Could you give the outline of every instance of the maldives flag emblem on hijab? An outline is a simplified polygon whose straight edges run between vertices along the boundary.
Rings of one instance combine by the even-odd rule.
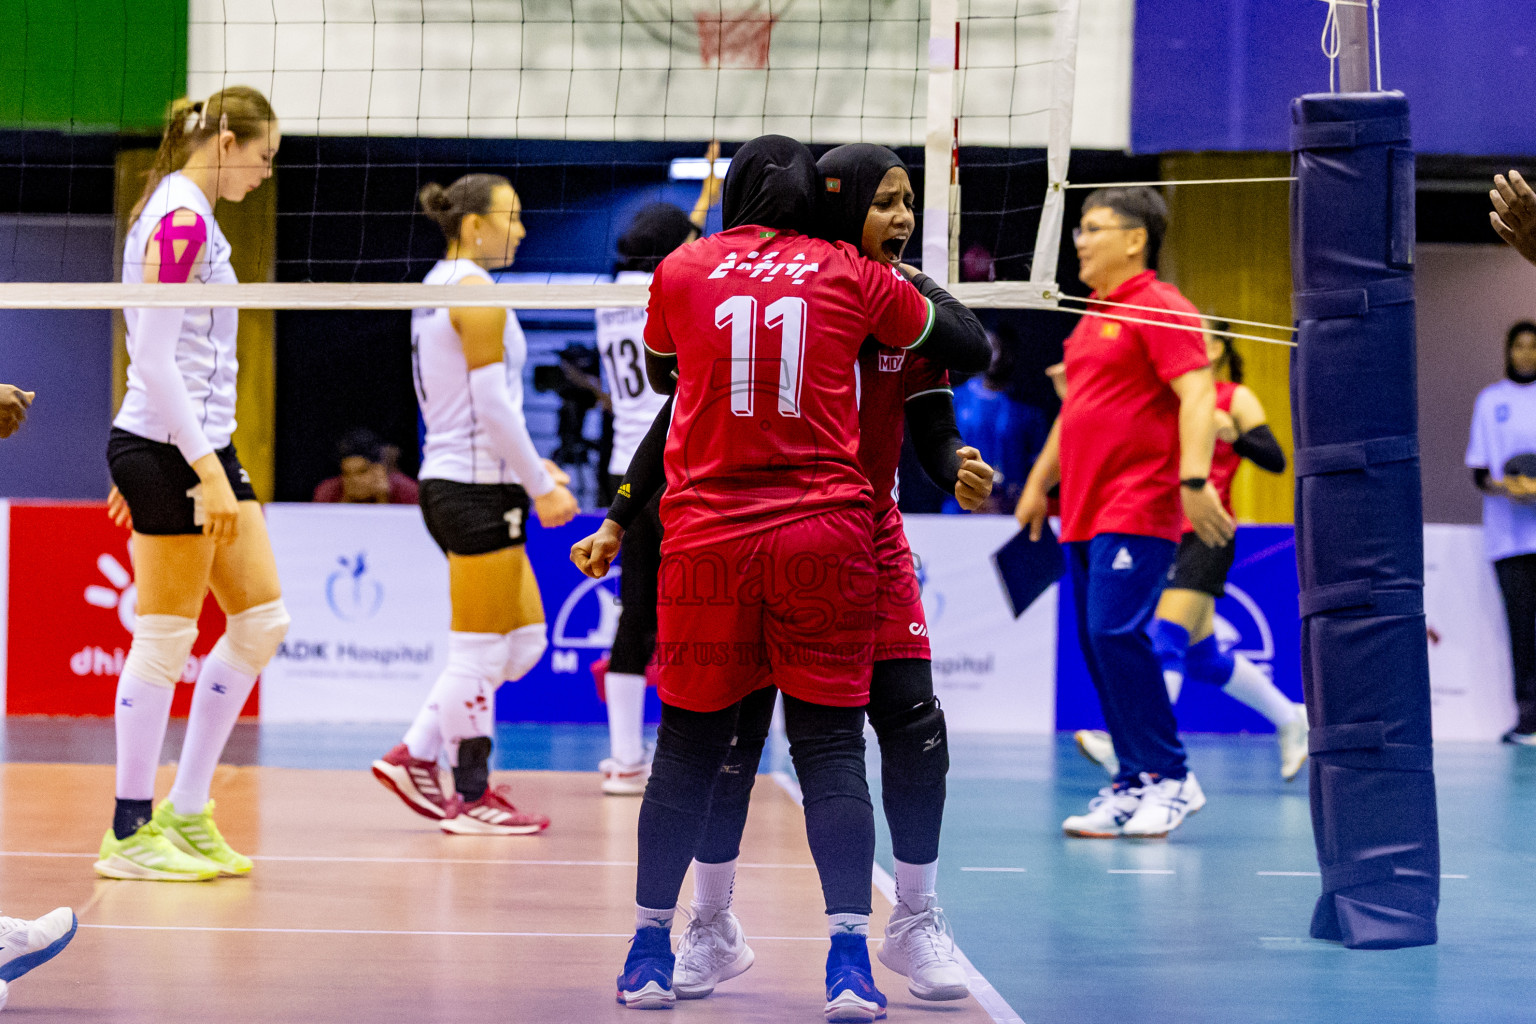
[[[840,193],[841,187],[841,182],[840,178],[829,177],[825,179],[825,188],[828,193]]]

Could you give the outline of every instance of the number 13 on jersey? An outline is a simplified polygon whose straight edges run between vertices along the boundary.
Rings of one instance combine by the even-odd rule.
[[[757,300],[751,296],[739,295],[727,299],[715,309],[716,328],[729,328],[731,333],[731,410],[736,416],[752,416],[754,412],[753,370],[756,364],[757,318]],[[796,297],[783,297],[769,304],[764,311],[763,322],[768,329],[779,328],[781,333],[778,410],[781,415],[798,418],[801,414],[800,403],[806,336],[806,300]]]

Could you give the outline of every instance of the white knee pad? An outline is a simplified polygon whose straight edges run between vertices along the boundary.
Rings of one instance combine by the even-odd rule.
[[[212,654],[232,667],[251,676],[259,675],[275,654],[289,627],[291,619],[281,598],[274,600],[228,616],[225,633],[215,645]]]
[[[180,681],[198,634],[197,621],[180,615],[138,615],[129,652],[122,671],[151,684],[173,687]]]
[[[504,680],[516,680],[525,675],[535,667],[548,647],[545,623],[538,623],[513,630],[504,636],[508,646],[504,670]]]
[[[460,632],[454,631],[449,634],[447,671],[457,670],[460,674],[490,681],[494,687],[504,680],[502,673],[509,656],[507,636],[501,634]]]

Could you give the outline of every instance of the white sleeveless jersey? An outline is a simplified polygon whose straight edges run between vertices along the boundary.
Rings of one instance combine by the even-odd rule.
[[[420,479],[439,479],[476,484],[522,484],[509,461],[497,452],[487,430],[477,422],[462,339],[451,323],[449,308],[417,309],[412,314],[412,345],[414,382],[426,432]],[[526,341],[514,311],[508,310],[504,335],[504,371],[512,408],[521,410],[523,402],[523,370],[527,357]],[[471,277],[492,280],[486,271],[471,260],[441,260],[426,274],[423,284],[455,285]]]
[[[666,400],[666,396],[657,393],[649,387],[644,367],[643,338],[647,315],[644,307],[596,309],[596,341],[614,417],[614,437],[612,454],[608,468],[611,474],[624,474],[634,454]],[[627,271],[617,274],[615,284],[650,284],[652,274]]]
[[[235,429],[238,309],[187,308],[184,312],[174,356],[204,435],[215,450],[228,446]],[[143,283],[146,249],[160,220],[178,208],[190,209],[202,217],[208,231],[203,265],[189,283],[233,284],[238,282],[230,262],[231,249],[202,190],[177,171],[163,178],[126,235],[122,279],[124,283]],[[124,308],[129,362],[125,399],[113,423],[117,427],[151,440],[170,444],[173,434],[134,365],[135,352],[145,340],[138,336],[139,309]]]

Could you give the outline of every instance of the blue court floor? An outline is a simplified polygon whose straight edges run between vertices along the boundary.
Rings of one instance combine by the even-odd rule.
[[[963,950],[1026,1024],[1235,1024],[1239,1022],[1455,1024],[1536,1020],[1536,750],[1472,744],[1442,745],[1436,755],[1444,871],[1439,946],[1388,952],[1356,952],[1306,938],[1318,886],[1304,776],[1288,786],[1279,780],[1272,737],[1189,736],[1191,760],[1210,802],[1167,842],[1068,840],[1059,833],[1059,820],[1080,810],[1103,782],[1102,773],[1077,755],[1068,736],[1027,738],[956,734],[940,875],[940,894]],[[231,762],[282,767],[366,770],[369,761],[397,741],[401,726],[241,726],[230,747]],[[607,749],[604,727],[503,725],[497,734],[496,768],[592,771]],[[8,762],[111,762],[111,722],[16,719],[0,732],[0,756]],[[890,853],[882,828],[879,859],[888,869]],[[179,723],[173,724],[168,760],[179,747]],[[786,767],[780,748],[765,769]],[[871,779],[878,786],[877,755],[871,754]]]

